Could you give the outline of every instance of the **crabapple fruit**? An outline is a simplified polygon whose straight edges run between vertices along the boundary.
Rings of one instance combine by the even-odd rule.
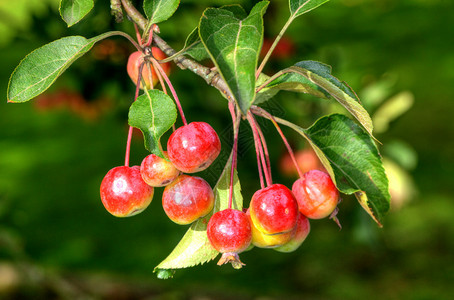
[[[310,224],[308,218],[301,213],[299,213],[299,215],[297,223],[293,237],[286,243],[281,246],[275,248],[273,249],[280,252],[284,252],[286,253],[295,251],[304,241],[308,235],[310,231]]]
[[[140,66],[144,61],[144,54],[140,51],[136,51],[131,54],[128,59],[127,68],[127,72],[134,84],[137,84]],[[151,89],[158,82],[159,78],[155,72],[153,67],[151,65],[151,75],[149,69],[145,64],[142,70],[142,77],[145,82],[147,89]],[[152,55],[155,59],[160,60],[165,59],[167,56],[160,49],[156,47],[151,48]],[[170,72],[170,63],[166,63],[160,64],[167,76]],[[143,90],[143,86],[141,82],[141,87]],[[150,80],[150,74],[151,76],[151,83]]]
[[[154,189],[143,181],[141,176],[139,167],[137,166],[130,167],[126,166],[120,166],[112,169],[106,174],[101,183],[100,190],[101,199],[104,206],[108,212],[117,217],[125,217],[134,215],[140,213],[149,205],[152,200]]]
[[[322,171],[316,170],[312,170],[305,173],[302,177],[295,181],[292,187],[292,190],[298,203],[299,211],[307,217],[313,219],[320,219],[329,216],[337,206],[339,197],[339,192],[328,174]]]
[[[216,212],[210,219],[207,228],[207,236],[212,246],[218,251],[222,253],[233,252],[240,253],[249,247],[252,238],[251,231],[251,224],[249,219],[244,212],[234,209],[227,209]]]
[[[175,168],[173,164],[165,159],[158,156],[154,154],[150,154],[144,158],[141,164],[140,168],[140,172],[143,179],[148,185],[155,187],[160,187],[165,186],[169,184],[178,177],[180,172]]]
[[[257,228],[254,224],[250,218],[250,213],[249,208],[246,213],[251,222],[252,242],[253,245],[260,248],[271,248],[281,246],[285,244],[291,240],[295,232],[294,230],[282,233],[274,234],[266,234],[257,229]]]
[[[175,167],[181,171],[187,173],[193,173],[201,171],[205,169],[216,159],[220,152],[221,146],[219,138],[216,132],[208,123],[202,122],[193,122],[177,129],[168,139],[167,147],[168,157]]]
[[[273,184],[266,188],[256,191],[252,197],[250,204],[250,215],[253,223],[260,232],[267,234],[271,234],[284,233],[293,230],[296,224],[298,215],[298,204],[292,192],[285,186],[281,184]]]
[[[305,149],[299,150],[294,153],[298,166],[302,173],[307,172],[313,169],[325,170],[314,150],[307,148]],[[279,164],[280,170],[284,175],[289,177],[298,176],[298,172],[290,156],[287,151],[280,160]]]
[[[206,215],[213,209],[214,203],[214,194],[209,184],[204,179],[182,174],[165,188],[162,197],[162,202],[163,208],[168,217],[174,222],[181,225],[189,224],[197,219]]]

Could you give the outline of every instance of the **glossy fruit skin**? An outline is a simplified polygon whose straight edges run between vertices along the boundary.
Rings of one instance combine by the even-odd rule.
[[[187,173],[193,173],[201,171],[209,167],[210,164],[216,159],[220,152],[221,148],[221,144],[218,136],[214,129],[207,123],[203,122],[193,122],[177,129],[168,139],[167,147],[168,157],[175,167],[181,171]]]
[[[141,164],[140,168],[140,172],[143,179],[148,185],[155,187],[160,187],[168,185],[178,177],[180,173],[174,166],[171,162],[154,154],[150,154],[144,158]]]
[[[125,166],[120,166],[112,169],[107,173],[102,181],[100,188],[101,201],[108,212],[117,217],[128,217],[140,213],[149,205],[152,200],[154,191],[153,187],[146,184],[141,177],[140,170],[138,166],[129,167]]]
[[[322,171],[316,170],[312,170],[307,172],[300,178],[293,183],[292,190],[298,202],[299,210],[302,213],[307,217],[311,219],[320,219],[329,216],[337,206],[339,197],[339,192],[328,174]]]
[[[286,243],[281,246],[274,248],[275,251],[287,253],[292,252],[299,248],[303,242],[304,242],[310,231],[310,223],[307,217],[300,213],[298,219],[296,227],[294,230],[294,234],[292,238]]]
[[[211,217],[207,227],[207,236],[212,246],[218,251],[222,253],[234,252],[239,253],[247,249],[251,243],[252,237],[250,220],[244,212],[233,209],[226,209],[217,212]]]
[[[181,175],[164,189],[162,197],[162,202],[163,208],[168,217],[174,222],[181,225],[189,224],[201,217],[205,216],[207,214],[213,209],[214,203],[214,194],[209,184],[203,178],[183,174]]]
[[[285,233],[291,231],[296,225],[298,214],[298,205],[296,200],[291,191],[285,186],[281,184],[273,184],[268,187],[255,192],[250,203],[250,214],[252,222],[262,233],[269,234]]]
[[[284,233],[272,234],[266,234],[257,229],[257,228],[254,224],[250,218],[250,214],[249,209],[246,214],[250,220],[251,224],[252,240],[252,245],[261,248],[273,248],[281,246],[289,242],[293,237],[295,233],[295,229]]]
[[[140,64],[144,61],[143,57],[143,53],[140,51],[136,51],[131,54],[128,59],[127,68],[127,72],[134,84],[137,84],[138,77],[140,66]],[[155,85],[156,85],[159,79],[155,72],[153,68],[151,67],[152,82],[150,82],[149,71],[148,67],[145,64],[142,70],[142,76],[146,84],[147,89],[151,89]],[[154,58],[160,60],[164,59],[167,57],[160,49],[156,47],[152,47],[151,50]],[[170,63],[162,63],[161,66],[167,75],[170,73]],[[141,87],[143,90],[142,82]]]

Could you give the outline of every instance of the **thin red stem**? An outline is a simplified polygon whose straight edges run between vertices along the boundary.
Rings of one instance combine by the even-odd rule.
[[[294,155],[294,153],[291,147],[277,122],[274,117],[273,115],[262,109],[261,110],[261,111],[264,115],[268,117],[273,124],[280,135],[285,145],[292,160],[299,175],[299,177],[303,177],[303,173],[300,168]]]
[[[268,172],[271,183],[272,181],[272,177],[271,166],[268,149],[267,145],[266,140],[260,126],[256,120],[253,114],[251,114],[251,117],[257,129],[261,142],[263,145],[266,162],[266,171]]]
[[[179,111],[184,125],[187,125],[187,123],[181,104],[179,100],[176,92],[173,86],[165,72],[157,61],[153,57],[149,57],[150,61],[154,64],[153,65],[159,72],[163,77],[167,84],[173,96],[175,102]]]
[[[260,155],[259,148],[260,147],[259,142],[258,140],[254,138],[255,147],[256,149],[257,159],[258,169],[260,180],[261,189],[264,189],[265,187],[265,185],[263,176],[262,167],[260,159]],[[254,134],[255,136],[255,133]]]
[[[270,176],[268,172],[262,143],[261,142],[259,134],[255,123],[253,119],[252,118],[252,114],[250,113],[249,112],[247,117],[253,132],[254,139],[256,143],[256,151],[260,157],[261,162],[263,169],[263,173],[264,173],[267,186],[270,186],[272,183]]]
[[[235,168],[236,170],[237,160],[237,154],[238,136],[239,130],[240,118],[236,116],[234,101],[229,101],[229,109],[231,114],[233,125],[234,138],[232,152],[232,161],[230,177],[229,192],[229,199],[228,208],[231,209],[232,207],[233,199],[233,195],[234,173]]]
[[[134,24],[135,34],[136,32],[136,37],[137,41],[142,48],[143,44],[142,46],[142,40],[141,35],[139,31],[138,27],[136,23],[132,23]]]
[[[154,29],[153,31],[154,26],[151,26],[150,31],[150,35],[149,33],[148,39],[145,45],[145,46],[149,47],[147,46],[151,46],[153,37]]]
[[[125,166],[129,167],[130,151],[132,135],[133,131],[133,127],[131,126],[129,126],[129,128],[126,146],[125,161]],[[142,72],[145,62],[142,62],[140,66],[139,67],[139,73],[136,85],[135,95],[134,98],[134,102],[136,101],[139,95],[140,88],[140,84],[142,77]]]

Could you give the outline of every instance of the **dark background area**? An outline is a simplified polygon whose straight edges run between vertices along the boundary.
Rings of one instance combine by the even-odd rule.
[[[125,71],[128,54],[135,50],[124,39],[116,38],[101,42],[69,68],[44,95],[24,104],[6,104],[6,93],[9,76],[22,58],[37,47],[67,35],[94,36],[109,30],[119,29],[134,35],[132,23],[115,24],[111,17],[108,0],[96,1],[95,9],[80,23],[68,29],[58,14],[58,0],[34,1],[17,0],[0,2],[0,190],[0,298],[18,299],[365,299],[450,299],[454,293],[454,196],[454,127],[452,123],[454,105],[453,2],[440,0],[334,0],[299,18],[290,27],[286,36],[291,45],[289,55],[276,55],[264,71],[269,74],[302,60],[310,59],[324,62],[333,66],[333,75],[347,82],[357,93],[374,117],[388,104],[388,127],[377,126],[381,152],[398,170],[392,183],[402,195],[393,198],[393,208],[384,221],[384,228],[378,228],[352,197],[343,196],[339,216],[343,228],[341,232],[331,220],[311,221],[311,232],[303,246],[294,253],[286,254],[267,249],[254,249],[240,256],[247,266],[239,271],[227,266],[218,267],[215,262],[176,272],[173,280],[158,280],[152,269],[168,255],[188,228],[173,223],[165,216],[160,203],[161,188],[156,190],[153,202],[144,212],[131,218],[117,219],[106,212],[99,198],[99,184],[108,170],[123,163],[127,129],[127,113],[135,88]],[[219,132],[225,153],[230,149],[231,123],[226,102],[214,88],[208,87],[201,78],[174,66],[171,78],[179,95],[188,121],[207,121]],[[340,111],[338,104],[304,95],[282,92],[265,106],[276,114],[306,127],[324,114]],[[161,36],[176,49],[180,49],[186,37],[196,25],[205,7],[226,4],[232,1],[209,1],[183,0],[175,15],[161,25]],[[244,123],[240,145],[239,175],[246,205],[259,184],[251,138]],[[262,122],[270,147],[274,181],[290,186],[295,179],[284,176],[278,167],[285,148],[269,124]],[[287,1],[272,0],[265,18],[265,35],[270,40],[279,32],[288,15]],[[133,139],[131,164],[139,164],[146,154],[140,133]],[[210,169],[199,174],[214,186],[226,156],[222,155]],[[295,148],[304,148],[304,141],[292,132],[285,131]],[[256,1],[236,1],[248,10]],[[390,116],[401,109],[394,119]]]

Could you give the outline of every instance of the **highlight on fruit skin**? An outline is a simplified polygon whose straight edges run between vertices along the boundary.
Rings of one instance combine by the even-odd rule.
[[[162,197],[162,202],[163,208],[167,216],[174,222],[181,225],[189,224],[206,215],[214,208],[214,194],[212,188],[203,178],[182,174],[165,188]]]
[[[162,187],[168,185],[178,177],[180,173],[180,171],[174,167],[174,165],[169,161],[154,154],[150,154],[143,159],[140,168],[141,175],[144,181],[149,185],[155,187]],[[166,154],[166,152],[163,153]]]
[[[140,51],[136,51],[131,53],[128,59],[127,66],[127,72],[134,84],[137,84],[140,66],[144,61],[144,54]],[[149,69],[146,64],[144,66],[142,70],[142,77],[145,82],[147,89],[151,89],[158,83],[159,79],[151,63],[150,62],[151,75]],[[151,50],[152,56],[159,61],[168,57],[157,47],[152,47]],[[168,75],[170,74],[171,66],[170,62],[165,62],[167,63],[160,64],[165,73]],[[143,89],[143,85],[141,81],[140,88]]]
[[[216,212],[210,219],[207,226],[207,234],[210,244],[218,251],[222,254],[221,258],[217,264],[220,265],[227,263],[231,263],[234,268],[240,268],[244,265],[239,258],[238,254],[246,250],[250,246],[252,238],[251,225],[249,218],[244,212],[234,209],[226,209],[221,211]]]
[[[292,191],[298,203],[299,211],[307,217],[311,219],[320,219],[329,216],[335,209],[339,200],[339,192],[328,174],[325,172],[317,170],[312,170],[305,173],[302,177],[295,181],[292,187]]]
[[[154,193],[154,189],[143,181],[140,172],[140,168],[137,166],[130,167],[126,166],[120,166],[112,169],[106,174],[101,183],[100,190],[101,201],[108,212],[117,217],[127,217],[135,215],[143,211],[151,203]]]
[[[180,127],[172,133],[167,142],[167,152],[170,160],[176,168],[185,173],[195,173],[207,169],[218,156],[221,150],[221,145],[220,140],[215,130],[206,122],[193,122]]]
[[[275,234],[289,232],[295,227],[298,215],[298,204],[292,192],[285,186],[281,184],[273,184],[266,188],[256,191],[252,197],[250,204],[250,216],[253,223],[257,229],[266,234]]]
[[[249,247],[252,238],[251,231],[251,225],[249,219],[246,214],[241,211],[234,209],[226,209],[217,212],[211,217],[208,223],[207,230],[208,239],[213,247],[218,251],[222,253],[229,252],[235,252],[240,253]]]

